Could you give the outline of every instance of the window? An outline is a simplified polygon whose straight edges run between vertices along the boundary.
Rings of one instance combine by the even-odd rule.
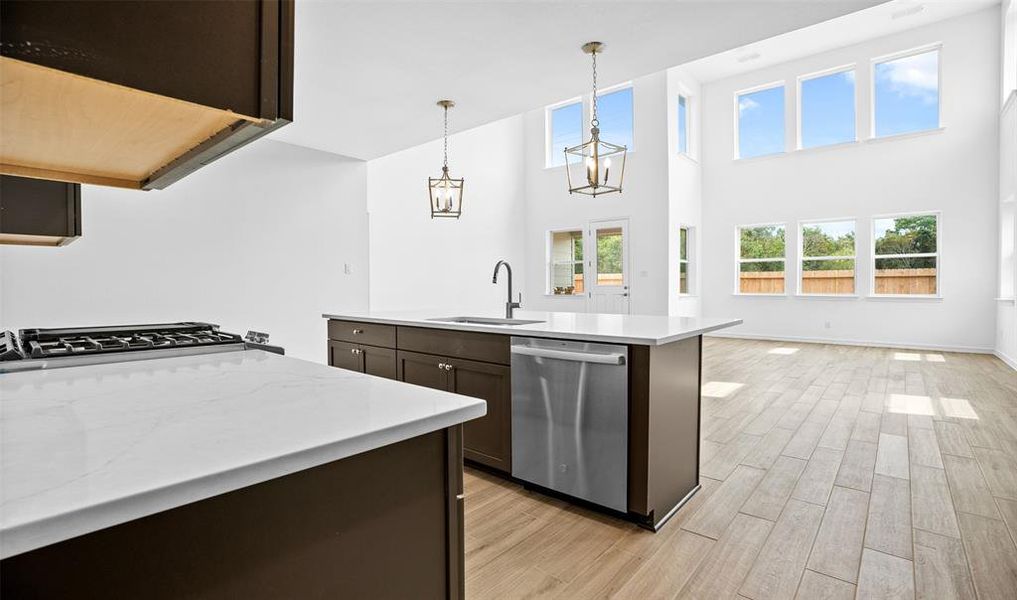
[[[565,164],[565,149],[582,143],[582,103],[579,99],[571,103],[547,110],[547,119],[549,120],[546,165],[550,167],[561,166]]]
[[[874,63],[873,72],[873,136],[878,137],[935,129],[940,126],[939,109],[939,50],[937,49]]]
[[[738,280],[738,292],[744,294],[785,294],[785,225],[761,225],[763,226],[739,227],[738,232],[739,257]]]
[[[682,226],[679,231],[679,294],[689,294],[690,286],[689,278],[690,276],[689,267],[690,228]]]
[[[873,219],[874,260],[873,279],[873,295],[938,295],[938,214],[916,214],[892,217],[882,217]]]
[[[689,101],[687,97],[679,94],[678,101],[677,118],[678,122],[677,143],[677,149],[678,153],[688,155],[689,151],[688,135],[689,129],[688,123],[689,119]]]
[[[856,137],[855,114],[855,70],[852,69],[799,79],[799,147],[804,149],[854,141]]]
[[[609,142],[619,145],[625,145],[631,151],[633,147],[633,90],[631,86],[598,96],[598,115],[601,138]]]
[[[799,293],[804,294],[828,295],[855,294],[855,272],[856,254],[855,221],[806,222],[800,226],[800,272]]]
[[[614,226],[615,222],[606,222],[595,228],[596,254],[596,286],[602,286],[621,287],[625,285],[625,244],[624,240],[625,230],[620,226]]]
[[[575,295],[584,293],[583,264],[583,234],[581,230],[572,231],[549,232],[549,270],[550,292],[556,295]]]
[[[747,158],[785,152],[784,119],[784,85],[777,86],[737,95],[737,138],[738,158]]]

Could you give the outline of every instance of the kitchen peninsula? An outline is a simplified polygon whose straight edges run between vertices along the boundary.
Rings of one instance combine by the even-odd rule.
[[[357,374],[258,350],[244,350],[5,373],[0,375],[0,541],[3,597],[61,598],[76,597],[161,598],[236,597],[462,598],[463,576],[461,423],[485,414],[483,401]]]
[[[518,311],[509,319],[490,312],[429,311],[327,314],[329,365],[484,399],[489,404],[486,416],[464,425],[464,456],[471,462],[541,489],[560,493],[608,508],[649,528],[658,530],[699,488],[699,443],[702,334],[742,323],[736,319]]]

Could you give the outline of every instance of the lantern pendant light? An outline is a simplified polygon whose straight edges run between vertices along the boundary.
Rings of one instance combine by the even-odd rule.
[[[454,218],[458,219],[461,215],[464,178],[457,179],[449,177],[448,158],[448,110],[455,105],[452,100],[440,100],[436,104],[444,109],[444,152],[442,174],[439,178],[429,178],[429,192],[431,217]]]
[[[565,149],[566,169],[568,180],[569,192],[595,196],[616,192],[621,193],[627,152],[627,146],[614,144],[600,139],[600,133],[597,109],[597,54],[604,51],[604,43],[594,41],[582,45],[582,51],[592,56],[593,87],[591,109],[591,137],[589,141]],[[573,183],[573,170],[583,169],[585,177],[576,176],[577,181]],[[576,168],[572,167],[574,163],[579,163]]]

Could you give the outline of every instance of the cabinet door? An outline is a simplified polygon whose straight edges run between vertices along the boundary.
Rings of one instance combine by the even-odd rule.
[[[511,472],[511,383],[510,368],[506,366],[452,358],[451,387],[453,392],[485,400],[487,404],[487,415],[464,423],[464,454],[466,458],[507,472]]]
[[[337,341],[329,341],[329,365],[336,367],[359,372],[364,372],[362,358],[362,354],[358,352],[358,348],[356,345]]]
[[[398,377],[400,381],[440,390],[449,390],[449,371],[443,367],[450,361],[442,357],[434,355],[409,352],[397,351]]]
[[[392,379],[397,379],[397,364],[396,351],[392,349],[369,346],[356,346],[362,352],[361,356],[363,367],[363,371],[367,374]]]

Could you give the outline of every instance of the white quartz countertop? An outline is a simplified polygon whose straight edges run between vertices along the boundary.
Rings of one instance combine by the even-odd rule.
[[[483,401],[254,350],[1,374],[0,379],[0,555],[4,558],[76,536],[364,452],[483,416],[487,405]]]
[[[325,313],[324,318],[441,329],[600,342],[648,345],[661,345],[740,324],[743,320],[731,318],[700,318],[669,316],[552,312],[515,310],[513,319],[534,320],[541,322],[530,324],[509,326],[466,323],[454,323],[430,320],[434,318],[467,317],[504,318],[504,313],[500,311],[424,310],[401,311]]]

